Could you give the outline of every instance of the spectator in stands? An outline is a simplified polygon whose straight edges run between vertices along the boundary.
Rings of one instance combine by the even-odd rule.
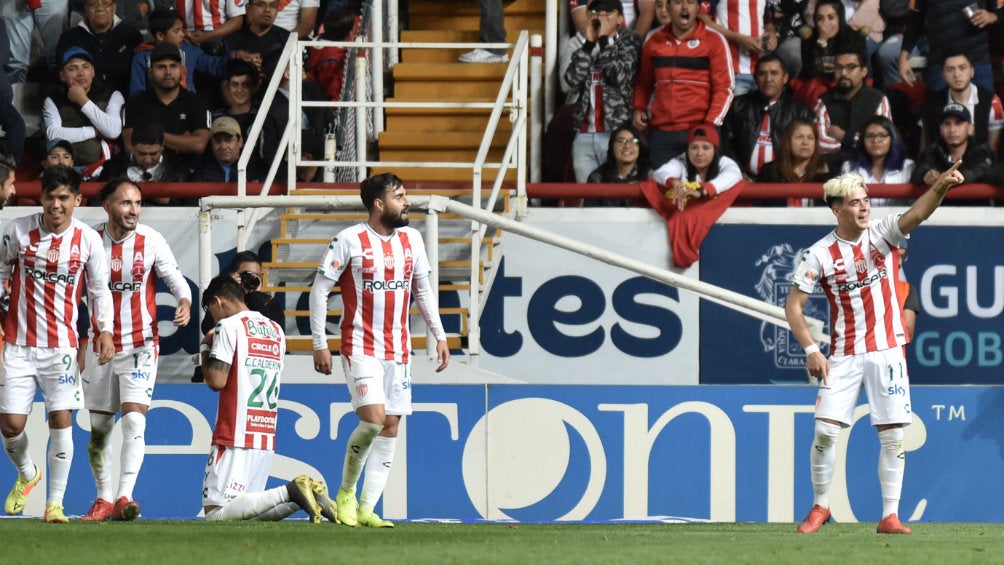
[[[910,54],[922,35],[927,37],[929,49],[927,57],[926,86],[928,94],[939,91],[946,87],[942,71],[946,55],[950,52],[964,52],[974,69],[973,83],[987,90],[994,90],[994,83],[989,48],[988,32],[1004,13],[1004,5],[994,0],[917,0],[913,3],[914,11],[908,19],[899,56],[899,76],[906,84],[913,84],[917,79],[909,62]]]
[[[275,25],[295,34],[301,39],[305,39],[313,35],[318,19],[320,0],[289,0],[278,12],[275,18]]]
[[[62,85],[43,102],[43,122],[47,139],[64,139],[74,144],[75,165],[85,180],[97,178],[108,159],[112,157],[117,147],[117,141],[122,132],[121,110],[125,102],[122,94],[96,76],[92,55],[80,47],[70,47],[63,55],[63,63],[59,75]]]
[[[86,0],[84,18],[79,25],[64,32],[59,40],[57,51],[62,59],[64,53],[74,47],[84,49],[92,55],[95,73],[102,82],[121,92],[128,92],[133,50],[142,43],[142,36],[137,28],[120,22],[115,14],[115,0]]]
[[[333,101],[338,101],[341,95],[347,52],[347,48],[341,47],[310,47],[306,67],[310,80],[321,85],[328,98]],[[323,32],[319,39],[330,41],[348,41],[359,18],[352,10],[345,8],[339,8],[328,13],[325,17],[323,27]]]
[[[613,131],[608,144],[607,158],[602,164],[590,173],[587,182],[592,183],[638,183],[647,179],[651,170],[648,158],[648,148],[643,135],[628,122]],[[634,203],[629,199],[584,199],[584,206],[630,206]]]
[[[0,22],[0,102],[9,101],[13,99],[13,90],[7,72],[11,59],[11,50],[10,39],[5,25]]]
[[[182,67],[180,50],[172,44],[163,43],[156,46],[151,53],[149,73],[154,87],[129,99],[126,105],[124,116],[123,143],[127,152],[133,152],[132,132],[140,123],[157,123],[163,128],[164,134],[165,155],[180,167],[186,170],[192,167],[206,148],[209,138],[210,116],[207,102],[200,95],[181,88]]]
[[[1004,107],[999,97],[992,91],[984,89],[972,82],[975,73],[974,68],[969,59],[963,52],[955,51],[946,54],[942,68],[942,75],[947,87],[937,92],[928,93],[922,111],[922,125],[924,145],[932,143],[939,134],[939,119],[945,104],[956,103],[965,106],[973,119],[974,132],[973,137],[977,144],[986,143],[992,154],[996,155],[1000,146],[1001,132],[1004,127]]]
[[[174,0],[115,0],[116,8],[116,14],[121,21],[141,31],[147,28],[147,17],[155,10],[157,1],[174,6]],[[71,0],[70,5],[72,11],[83,15],[85,11],[84,5],[86,0]]]
[[[0,3],[0,15],[9,37],[10,45],[10,60],[8,64],[8,76],[11,83],[25,82],[28,76],[33,32],[37,29],[43,45],[46,69],[56,68],[57,55],[57,45],[63,32],[68,13],[68,0],[40,0],[29,2],[25,0],[5,0]]]
[[[133,183],[148,182],[183,182],[187,180],[188,171],[165,155],[164,129],[156,122],[138,124],[133,133],[133,146],[131,151],[120,154],[110,162],[100,180],[106,181],[118,177],[128,177]],[[177,204],[179,200],[166,197],[144,199],[144,204],[165,205]]]
[[[231,33],[222,39],[224,48],[228,52],[242,52],[249,53],[252,57],[251,61],[260,67],[263,56],[274,50],[282,50],[291,32],[274,24],[277,10],[279,5],[278,0],[253,0],[248,3],[243,27]]]
[[[982,182],[994,163],[994,158],[985,144],[978,144],[973,137],[974,128],[970,111],[964,106],[954,102],[944,106],[939,119],[940,137],[925,147],[921,154],[911,179],[912,183],[921,183],[932,186],[943,171],[948,170],[955,163],[961,160],[962,164],[957,171],[962,175],[964,183]]]
[[[590,173],[605,161],[612,129],[630,120],[633,89],[641,46],[640,38],[632,31],[625,27],[620,0],[592,0],[589,5],[591,24],[585,32],[585,42],[580,50],[573,53],[565,75],[566,82],[576,90],[576,104],[573,112],[572,125],[577,133],[572,144],[572,156],[576,182],[586,182]]]
[[[73,148],[71,142],[61,139],[51,139],[45,145],[45,151],[41,163],[41,167],[43,171],[54,166],[59,166],[74,167]]]
[[[168,10],[159,10],[152,13],[149,18],[149,30],[155,40],[139,45],[132,57],[129,96],[133,96],[151,88],[148,72],[150,55],[155,46],[164,42],[179,48],[182,54],[184,71],[182,86],[192,92],[196,92],[195,79],[195,72],[199,71],[213,77],[222,77],[227,57],[210,55],[200,48],[185,41],[183,22],[176,12]],[[251,55],[247,53],[233,53],[233,58],[250,59]]]
[[[701,20],[710,28],[722,34],[728,40],[735,83],[734,94],[738,96],[753,90],[755,85],[753,72],[758,56],[768,51],[773,51],[777,45],[777,38],[772,20],[767,17],[765,0],[718,0],[714,14],[700,14]]]
[[[790,77],[796,77],[800,75],[802,63],[801,56],[802,37],[798,34],[805,25],[807,20],[805,16],[808,0],[767,0],[768,17],[772,21],[777,37],[777,45],[773,53],[781,59]]]
[[[868,118],[862,130],[863,135],[859,137],[853,156],[843,163],[841,173],[854,173],[865,179],[866,184],[901,184],[910,183],[915,164],[913,160],[907,157],[907,149],[894,123],[888,118],[876,115]],[[898,200],[874,198],[870,199],[873,206],[910,204],[910,200]]]
[[[812,120],[815,113],[803,102],[794,98],[788,86],[789,77],[780,58],[773,54],[768,54],[757,59],[755,74],[757,89],[735,98],[722,129],[725,153],[740,163],[746,177],[755,179],[764,165],[774,159],[781,134],[793,118]]]
[[[264,77],[270,77],[277,72],[282,73],[279,92],[268,109],[257,149],[258,158],[251,169],[258,178],[265,178],[272,161],[279,152],[279,143],[289,121],[289,67],[278,68],[281,51],[273,51],[265,56],[263,63]],[[323,142],[325,133],[334,127],[335,116],[331,108],[308,107],[300,109],[302,145],[300,157],[305,160],[323,157]],[[319,84],[307,80],[302,80],[302,100],[324,101],[326,98]],[[282,155],[283,161],[278,170],[276,179],[285,179],[287,172],[285,158],[287,153],[283,150]],[[298,172],[298,176],[312,169],[316,174],[316,167],[310,167]],[[308,177],[300,180],[312,180],[314,175]]]
[[[654,33],[668,25],[671,20],[670,14],[668,8],[668,4],[669,0],[655,0],[655,22],[652,27],[645,36],[641,36],[643,40],[642,43],[648,40]]]
[[[252,64],[243,60],[231,59],[225,64],[221,90],[225,106],[214,111],[211,118],[215,119],[224,116],[228,116],[236,120],[241,127],[242,139],[247,139],[247,135],[257,114],[257,105],[253,103],[260,84],[260,76],[256,67]]]
[[[657,0],[623,0],[624,4],[623,8],[624,24],[627,28],[633,30],[640,38],[646,38],[654,26]],[[570,14],[576,31],[583,34],[591,23],[588,6],[591,2],[587,0],[571,0]]]
[[[695,127],[689,134],[686,152],[670,160],[652,173],[652,178],[672,191],[672,196],[680,210],[684,210],[688,202],[693,199],[704,200],[714,198],[733,187],[743,179],[741,169],[735,161],[721,153],[719,137],[715,128],[709,125]],[[699,183],[698,188],[687,183]]]
[[[802,39],[801,48],[801,66],[798,83],[795,87],[795,96],[813,106],[820,95],[835,84],[836,80],[834,69],[837,52],[866,52],[866,41],[862,35],[848,26],[846,22],[844,6],[840,0],[823,0],[816,4],[813,16],[814,27],[808,36]]]
[[[197,0],[176,0],[176,8],[184,23],[186,40],[201,47],[209,54],[222,54],[222,39],[228,35],[238,30],[243,26],[245,14],[245,2],[241,1]]]
[[[834,71],[836,78],[836,85],[825,92],[816,104],[814,111],[816,116],[819,143],[824,153],[828,155],[828,162],[834,170],[850,157],[865,122],[871,115],[880,115],[891,119],[891,108],[888,99],[882,91],[865,85],[865,81],[868,71],[864,50],[840,50],[836,52]]]
[[[14,105],[12,97],[0,96],[0,159],[15,163],[19,163],[23,152],[26,135],[26,128],[24,120],[19,111]],[[2,69],[0,75],[3,75]]]
[[[237,164],[244,144],[241,129],[237,121],[232,118],[224,116],[214,120],[210,133],[210,150],[205,153],[200,163],[193,172],[191,180],[195,182],[213,182],[236,183],[238,175]]]
[[[774,161],[765,164],[758,178],[759,182],[778,183],[821,183],[835,176],[837,170],[831,171],[826,162],[817,140],[815,124],[809,119],[793,118],[782,135]],[[801,199],[789,199],[789,205],[801,206]],[[772,200],[759,205],[777,205]]]
[[[653,166],[657,167],[685,150],[689,130],[702,122],[721,126],[733,98],[733,77],[727,41],[720,34],[708,29],[698,18],[698,0],[670,0],[669,7],[671,23],[651,37],[643,47],[633,100],[633,123],[640,131],[651,125],[649,144]],[[648,112],[651,101],[651,118]]]
[[[506,39],[506,31],[504,25],[504,18],[501,0],[477,0],[480,10],[479,34],[480,32],[479,43],[503,43]],[[458,61],[468,63],[503,63],[508,61],[507,49],[490,49],[478,48],[460,56]]]

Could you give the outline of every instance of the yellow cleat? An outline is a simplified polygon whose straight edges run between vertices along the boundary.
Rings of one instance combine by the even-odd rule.
[[[34,478],[30,480],[25,479],[19,475],[5,502],[5,513],[8,515],[16,515],[21,513],[24,509],[26,502],[26,498],[35,486],[40,482],[42,475],[36,464]]]
[[[61,503],[54,501],[47,504],[44,515],[44,521],[48,523],[68,523],[69,519],[65,516],[63,507]]]
[[[394,523],[382,519],[371,509],[358,508],[357,513],[357,522],[359,526],[377,528],[394,528]]]
[[[337,524],[341,523],[337,515],[337,504],[329,497],[326,486],[323,482],[311,479],[311,487],[315,500],[321,509],[320,514],[329,521]]]
[[[337,510],[337,515],[342,524],[353,527],[357,526],[357,516],[358,502],[355,497],[355,490],[350,491],[340,487],[335,499]]]
[[[315,499],[312,489],[312,480],[306,475],[299,475],[287,484],[287,490],[291,501],[295,503],[306,512],[311,522],[316,523],[321,523],[321,507]]]

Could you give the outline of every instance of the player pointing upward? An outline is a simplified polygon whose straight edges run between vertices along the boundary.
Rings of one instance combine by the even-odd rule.
[[[319,266],[310,295],[310,311],[315,370],[326,375],[331,373],[331,353],[328,349],[325,325],[328,311],[327,298],[336,283],[340,286],[344,307],[341,325],[341,360],[352,403],[360,422],[349,438],[345,456],[342,483],[336,499],[339,520],[349,526],[392,527],[392,523],[382,520],[373,510],[386,484],[395,450],[398,425],[402,416],[412,412],[411,389],[409,310],[412,296],[437,342],[438,371],[445,369],[451,357],[438,313],[435,292],[428,281],[430,267],[421,235],[417,230],[407,227],[409,203],[404,186],[396,175],[387,173],[370,177],[361,183],[361,198],[370,215],[368,221],[341,231],[332,240]],[[366,475],[361,496],[357,504],[354,491],[365,465]]]
[[[799,533],[815,533],[830,517],[828,493],[835,465],[835,443],[842,428],[849,426],[861,388],[868,394],[872,423],[877,429],[880,443],[879,476],[883,500],[883,517],[877,528],[878,533],[912,533],[897,516],[905,464],[902,427],[912,422],[908,376],[901,346],[907,343],[895,277],[898,266],[897,249],[902,239],[928,218],[941,203],[949,187],[963,182],[956,163],[907,211],[872,223],[868,189],[860,175],[844,174],[824,184],[824,198],[838,221],[836,229],[806,250],[794,274],[785,309],[792,332],[805,349],[809,374],[821,380],[815,410],[816,423],[813,445],[810,454],[812,483],[815,491],[814,506],[798,528]],[[817,284],[821,285],[830,305],[832,342],[828,360],[813,340],[802,310]]]

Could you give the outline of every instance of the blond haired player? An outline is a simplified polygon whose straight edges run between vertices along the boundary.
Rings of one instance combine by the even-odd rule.
[[[108,223],[97,227],[110,270],[109,283],[115,315],[113,335],[115,354],[112,363],[97,365],[94,350],[89,348],[83,368],[85,404],[90,414],[91,434],[88,455],[98,495],[83,521],[98,521],[107,519],[132,520],[139,516],[140,506],[133,498],[133,490],[144,458],[146,417],[157,377],[159,349],[156,291],[156,277],[163,279],[178,303],[172,322],[180,328],[190,321],[191,292],[172,251],[160,233],[139,222],[142,206],[141,188],[123,176],[105,183],[100,192],[100,200],[108,216]],[[122,442],[117,496],[113,496],[111,473],[112,442],[110,437],[115,421],[115,413],[121,410]]]
[[[37,388],[42,389],[48,414],[49,440],[47,455],[49,487],[44,518],[46,522],[67,523],[62,504],[73,455],[72,411],[84,407],[77,363],[78,338],[76,328],[80,296],[86,279],[89,303],[93,305],[99,331],[97,342],[98,362],[104,364],[111,360],[114,353],[112,304],[108,284],[108,269],[99,234],[72,216],[80,201],[80,175],[70,167],[54,166],[45,170],[42,176],[41,213],[16,219],[5,228],[0,246],[0,287],[10,282],[10,310],[4,321],[3,375],[0,379],[0,424],[5,451],[18,472],[18,477],[5,502],[5,513],[12,515],[23,511],[27,495],[41,480],[41,471],[31,458],[28,439],[24,431]]]
[[[872,222],[868,187],[859,175],[845,174],[824,183],[824,198],[836,218],[837,228],[806,250],[795,272],[785,308],[787,321],[806,354],[807,372],[820,381],[815,413],[815,431],[810,457],[815,504],[797,530],[801,533],[815,533],[830,518],[829,489],[835,465],[835,444],[841,429],[849,426],[862,387],[868,396],[872,424],[877,429],[880,446],[878,473],[883,500],[882,519],[877,526],[877,533],[912,533],[897,516],[904,471],[903,427],[912,421],[908,376],[902,346],[908,342],[897,292],[898,247],[902,239],[928,218],[941,203],[949,187],[963,182],[958,162],[948,170],[905,212]],[[825,357],[814,342],[802,310],[816,286],[820,284],[830,304],[831,328],[830,358]]]
[[[332,360],[327,344],[326,325],[329,293],[337,282],[340,287],[344,306],[341,327],[341,360],[352,403],[360,422],[349,438],[344,459],[342,482],[335,499],[341,522],[349,526],[392,527],[392,523],[381,519],[373,510],[385,487],[395,452],[398,427],[401,417],[412,412],[409,313],[412,296],[437,344],[438,371],[445,369],[451,357],[438,311],[435,292],[429,281],[430,267],[421,233],[407,226],[410,204],[402,181],[395,174],[385,173],[370,177],[361,183],[360,196],[370,215],[367,221],[341,231],[332,240],[318,268],[310,295],[310,314],[315,371],[330,375]],[[365,466],[365,479],[358,503],[354,491]]]

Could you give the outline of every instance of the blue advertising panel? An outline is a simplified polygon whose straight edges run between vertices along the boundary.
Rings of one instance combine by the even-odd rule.
[[[921,226],[910,237],[908,260],[904,264],[905,277],[918,291],[920,306],[914,340],[907,350],[911,382],[918,384],[999,384],[1004,382],[1002,367],[1004,360],[1004,246],[979,243],[1004,240],[1002,228],[942,226]],[[790,284],[790,277],[801,251],[825,235],[833,226],[759,225],[716,225],[702,245],[701,280],[783,306]],[[804,383],[804,353],[790,332],[705,301],[701,305],[701,384]],[[809,301],[806,314],[829,322],[829,307],[820,290]]]
[[[686,520],[795,522],[813,505],[808,463],[813,431],[814,388],[806,386],[636,386],[426,385],[415,387],[415,413],[401,425],[395,462],[379,512],[391,519],[429,519],[550,521],[571,520],[601,521],[669,517]],[[899,516],[915,521],[1004,522],[1004,489],[986,488],[986,477],[1004,476],[1004,387],[914,387],[915,423],[906,429],[907,467]],[[158,386],[147,429],[147,454],[135,492],[145,518],[195,517],[201,509],[201,487],[217,396],[202,385]],[[282,387],[277,450],[269,486],[278,486],[301,472],[325,477],[332,486],[339,483],[346,440],[356,424],[344,385],[288,385]],[[842,433],[830,500],[837,521],[877,521],[882,507],[876,470],[878,443],[864,406],[857,407],[854,425]],[[86,412],[76,415],[74,462],[64,504],[68,514],[84,514],[94,498],[94,486],[87,463]],[[33,459],[44,469],[46,428],[39,403],[29,423]],[[44,506],[45,480],[29,497],[26,515],[41,515]],[[0,486],[14,482],[14,466],[1,464]]]

